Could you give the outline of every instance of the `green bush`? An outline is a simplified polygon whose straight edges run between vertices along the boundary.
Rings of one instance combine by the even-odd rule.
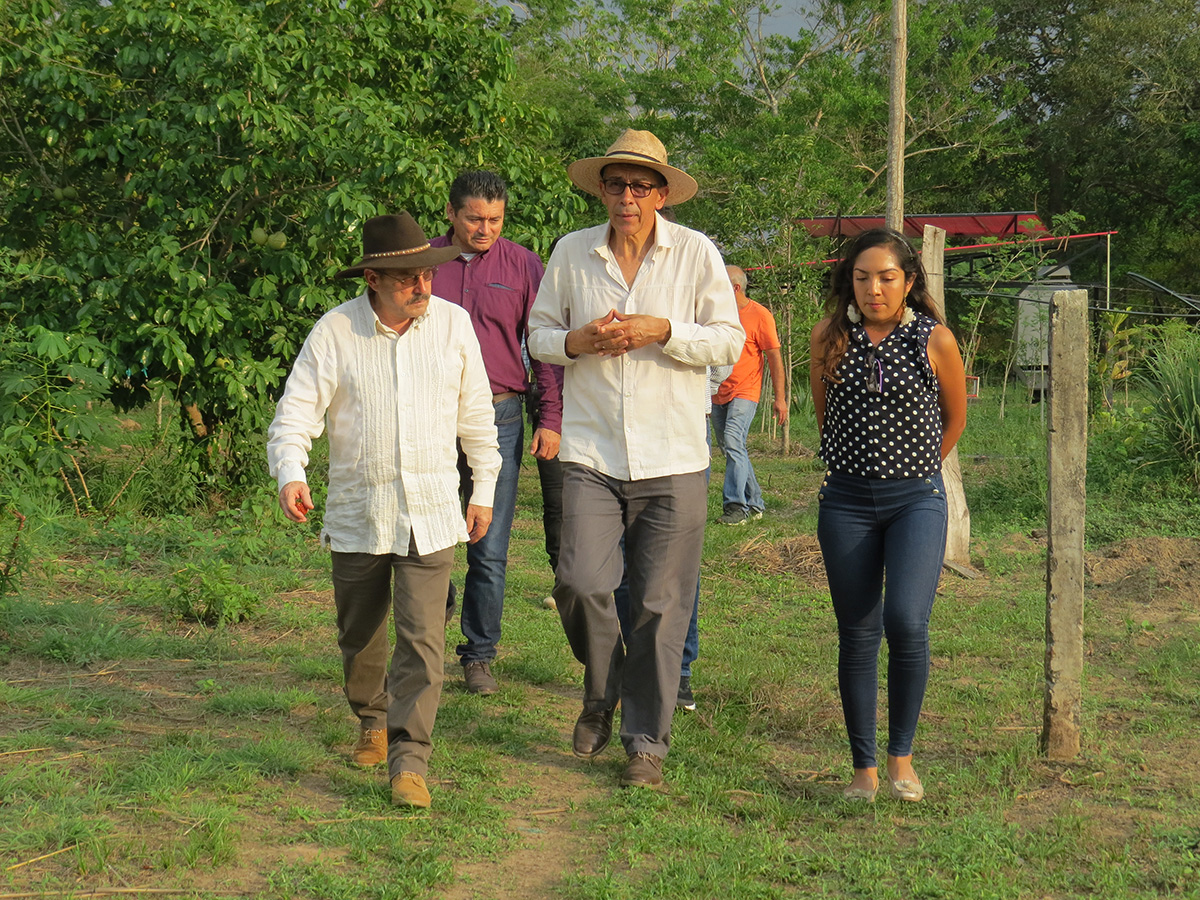
[[[1200,335],[1193,333],[1170,334],[1150,359],[1147,379],[1154,393],[1153,409],[1155,421],[1165,443],[1181,458],[1195,483],[1200,486]]]
[[[190,563],[174,574],[170,583],[165,586],[165,606],[186,619],[190,619],[212,626],[221,626],[238,622],[249,618],[256,613],[261,603],[261,597],[256,587],[241,583],[241,576],[237,569],[228,562],[218,560],[200,565]]]

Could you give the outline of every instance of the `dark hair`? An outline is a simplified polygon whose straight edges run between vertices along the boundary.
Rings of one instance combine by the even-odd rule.
[[[837,381],[836,369],[848,345],[850,324],[846,311],[854,301],[854,268],[859,256],[868,249],[883,247],[891,251],[906,277],[913,277],[913,284],[906,298],[907,305],[945,325],[944,315],[938,310],[928,292],[924,268],[918,252],[910,241],[901,233],[889,228],[877,228],[860,233],[847,247],[843,257],[834,268],[831,278],[831,289],[826,301],[826,310],[829,315],[829,321],[822,336],[821,371],[827,379]]]
[[[461,210],[468,198],[476,198],[489,202],[499,201],[507,205],[508,197],[506,183],[498,174],[483,170],[464,171],[454,179],[449,192],[449,203],[456,213]]]

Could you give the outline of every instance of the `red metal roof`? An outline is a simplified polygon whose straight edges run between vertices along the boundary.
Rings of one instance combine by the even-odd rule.
[[[913,215],[904,217],[904,234],[913,237],[921,237],[926,223],[945,229],[948,236],[999,236],[1025,234],[1036,235],[1050,233],[1035,212],[1004,212],[1000,213],[978,213]],[[851,237],[873,228],[884,227],[884,216],[830,216],[796,220],[813,236],[828,236]]]

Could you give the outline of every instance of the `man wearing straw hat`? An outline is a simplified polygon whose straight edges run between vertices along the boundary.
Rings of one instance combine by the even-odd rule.
[[[336,277],[363,277],[367,291],[323,316],[311,331],[289,376],[268,435],[269,468],[279,485],[279,502],[288,519],[304,523],[314,504],[304,475],[311,443],[329,423],[329,489],[321,540],[332,552],[333,587],[347,698],[360,723],[360,738],[351,759],[364,767],[387,762],[394,804],[427,808],[431,799],[424,781],[432,748],[431,736],[443,681],[444,615],[455,544],[478,541],[488,530],[500,464],[491,393],[478,342],[466,311],[429,293],[436,267],[458,253],[454,248],[432,248],[410,214],[373,217],[364,224],[362,260]],[[470,462],[474,486],[464,517],[459,506],[456,439]],[[395,647],[388,667],[387,611],[393,608]]]
[[[529,352],[545,362],[564,366],[564,409],[560,457],[563,461],[563,525],[554,596],[572,652],[585,665],[584,706],[573,733],[573,751],[580,758],[596,757],[610,741],[615,706],[622,704],[621,739],[628,758],[621,785],[660,787],[677,695],[682,652],[696,590],[706,514],[707,446],[703,413],[707,366],[735,363],[745,339],[720,253],[707,237],[663,218],[658,212],[666,203],[676,207],[696,194],[696,181],[668,163],[664,146],[651,132],[626,130],[603,156],[578,160],[567,171],[576,186],[601,198],[609,214],[605,224],[566,235],[553,252],[530,316]],[[612,594],[621,581],[623,565],[629,571],[631,632],[623,643]]]

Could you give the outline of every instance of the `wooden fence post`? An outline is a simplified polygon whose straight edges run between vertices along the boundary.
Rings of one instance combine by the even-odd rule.
[[[953,568],[965,574],[975,574],[970,565],[970,514],[963,489],[958,451],[956,446],[943,462],[942,469],[948,507],[948,524],[945,560]],[[944,279],[944,266],[945,230],[927,224],[924,228],[921,254],[926,276],[927,288],[935,305],[941,313],[945,316]]]
[[[1074,758],[1080,751],[1081,682],[1083,663],[1084,546],[1088,367],[1087,290],[1057,291],[1051,297],[1049,333],[1048,486],[1047,510],[1048,532],[1044,721],[1040,742],[1042,752],[1056,761]]]

